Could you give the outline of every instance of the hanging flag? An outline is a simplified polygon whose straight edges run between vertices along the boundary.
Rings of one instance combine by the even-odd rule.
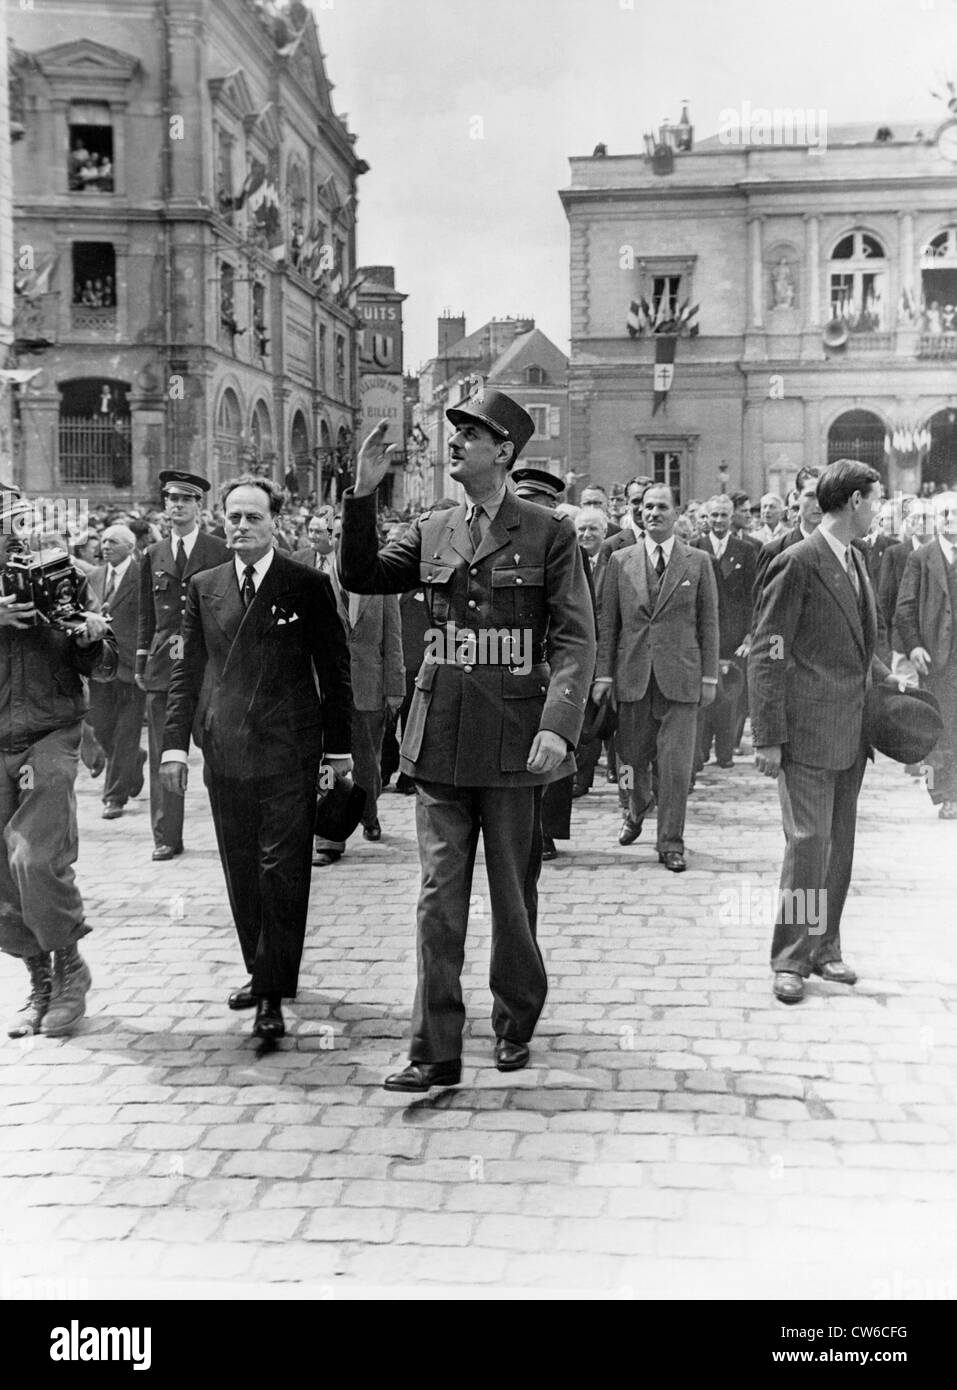
[[[655,339],[655,360],[653,382],[654,397],[652,415],[656,414],[659,407],[663,405],[671,388],[674,376],[674,366],[677,336],[673,334],[659,334]]]
[[[23,272],[15,276],[14,285],[16,294],[28,300],[36,299],[49,292],[51,281],[59,258],[53,252],[40,257],[33,270]]]
[[[630,303],[626,321],[626,327],[630,337],[633,339],[641,333],[643,328],[640,303],[639,305],[633,299]]]

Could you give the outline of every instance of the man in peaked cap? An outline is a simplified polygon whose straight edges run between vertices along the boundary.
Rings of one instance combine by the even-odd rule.
[[[565,484],[562,479],[542,469],[530,467],[512,471],[512,480],[516,494],[523,499],[554,508],[558,499],[565,490]]]
[[[535,428],[529,416],[511,397],[491,389],[446,412],[455,429],[449,441],[450,476],[464,488],[467,500],[451,510],[425,513],[379,552],[376,535],[375,490],[391,464],[381,424],[365,441],[358,457],[355,488],[344,493],[340,567],[346,589],[359,593],[390,593],[424,589],[432,628],[402,742],[400,768],[416,782],[418,835],[422,873],[417,926],[418,979],[408,1067],[385,1080],[389,1091],[418,1092],[460,1082],[464,1008],[460,986],[477,840],[481,829],[489,872],[492,937],[490,977],[496,1068],[505,1072],[527,1065],[531,1037],[544,1005],[548,982],[537,941],[537,889],[542,853],[541,804],[543,787],[575,771],[572,752],[578,740],[595,656],[594,622],[581,556],[572,523],[508,490],[507,476]]]
[[[135,658],[135,684],[147,693],[147,709],[151,816],[154,844],[152,859],[162,862],[183,852],[184,797],[167,792],[158,776],[173,663],[182,655],[182,626],[189,581],[194,574],[224,563],[230,556],[224,543],[200,530],[198,519],[211,483],[199,475],[175,469],[159,472],[159,483],[171,529],[170,536],[147,547],[141,564],[137,648]]]

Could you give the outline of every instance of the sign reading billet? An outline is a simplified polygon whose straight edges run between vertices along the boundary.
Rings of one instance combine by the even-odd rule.
[[[370,432],[384,420],[389,424],[384,441],[388,444],[401,444],[403,440],[403,377],[373,374],[360,377],[360,402],[362,417],[362,438],[366,438]]]

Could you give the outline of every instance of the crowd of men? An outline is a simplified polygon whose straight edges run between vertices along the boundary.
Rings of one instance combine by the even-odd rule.
[[[0,709],[0,753],[21,761],[8,769],[0,948],[27,960],[32,995],[15,1029],[63,1033],[83,1014],[91,977],[75,948],[86,929],[73,878],[75,809],[46,870],[64,904],[64,931],[31,925],[28,904],[51,887],[17,862],[12,831],[22,759],[51,737],[103,779],[103,818],[116,821],[149,780],[154,862],[182,855],[189,741],[203,748],[206,785],[248,982],[229,995],[230,1008],[256,1008],[255,1035],[274,1041],[284,1035],[281,1000],[295,997],[312,870],[342,861],[349,839],[314,835],[314,792],[321,771],[363,789],[362,837],[379,843],[383,790],[415,796],[422,879],[418,918],[419,972],[408,1067],[385,1085],[412,1092],[459,1081],[463,1007],[459,983],[478,835],[491,864],[494,1062],[501,1071],[524,1067],[547,987],[536,935],[538,869],[571,837],[572,803],[591,791],[600,759],[619,792],[618,845],[627,850],[655,812],[657,860],[670,872],[685,871],[688,801],[703,766],[733,767],[749,716],[756,767],[778,781],[787,846],[781,891],[824,894],[820,932],[780,910],[771,950],[776,997],[798,1003],[810,973],[851,985],[857,977],[841,956],[839,923],[850,879],[857,795],[872,745],[864,702],[872,685],[928,693],[943,729],[920,767],[941,819],[957,819],[957,492],[885,499],[877,472],[853,460],[801,470],[786,498],[723,493],[681,504],[671,487],[642,475],[614,488],[584,487],[578,506],[562,503],[562,479],[515,464],[533,429],[528,415],[502,392],[488,392],[451,412],[450,471],[467,500],[443,500],[411,522],[378,515],[374,495],[390,464],[380,430],[365,442],[342,506],[314,507],[255,474],[229,481],[212,507],[208,480],[178,469],[161,474],[163,510],[96,513],[74,560],[84,574],[82,631],[56,639],[30,625],[33,611],[0,598],[0,659],[23,637],[44,649],[54,683],[65,661],[76,689],[68,709],[41,705],[27,729],[11,732],[12,708]],[[511,635],[492,658],[481,642],[488,632]],[[114,669],[100,680],[94,668],[108,650]]]

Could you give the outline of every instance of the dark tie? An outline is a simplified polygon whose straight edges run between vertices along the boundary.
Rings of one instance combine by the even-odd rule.
[[[477,553],[483,539],[480,522],[480,518],[484,509],[479,503],[474,507],[471,520],[469,524],[469,532],[473,556]]]
[[[256,591],[254,580],[255,568],[251,565],[247,565],[244,570],[244,579],[242,587],[242,598],[244,606],[247,610],[255,597]]]
[[[659,584],[666,567],[666,563],[663,552],[663,548],[660,544],[657,548],[657,553],[654,567],[659,581]]]
[[[186,564],[186,555],[184,542],[182,538],[178,538],[177,547],[174,564],[177,577],[182,580]]]
[[[848,547],[846,552],[847,570],[848,577],[859,604],[861,599],[861,586],[852,549]]]
[[[116,571],[111,565],[108,570],[107,582],[104,590],[103,603],[104,608],[108,608],[110,602],[115,592],[116,586]]]
[[[317,552],[316,557],[316,568],[321,572],[326,572],[327,568],[327,562],[326,557],[324,554]]]

